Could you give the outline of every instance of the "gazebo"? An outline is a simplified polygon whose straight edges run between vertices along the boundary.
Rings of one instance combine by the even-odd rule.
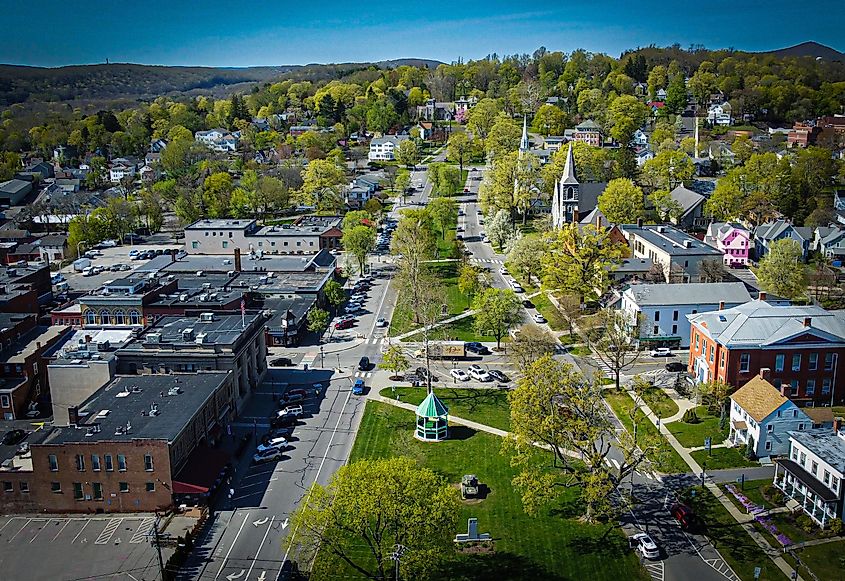
[[[445,440],[448,436],[448,407],[440,400],[435,395],[432,390],[419,405],[416,410],[416,426],[415,437],[420,440],[425,441],[440,441]]]

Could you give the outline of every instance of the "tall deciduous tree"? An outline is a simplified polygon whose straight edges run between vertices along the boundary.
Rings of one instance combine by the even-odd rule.
[[[419,324],[421,315],[420,310],[415,307],[421,304],[426,287],[431,282],[426,275],[426,261],[432,259],[436,245],[431,224],[431,219],[426,210],[421,209],[403,210],[403,215],[398,224],[391,243],[391,252],[398,257],[399,272],[396,280],[401,290],[399,297],[401,302],[405,301],[414,316],[414,322]]]
[[[644,125],[649,116],[649,109],[637,98],[631,95],[621,95],[612,101],[608,110],[608,120],[610,124],[610,134],[623,148],[629,144],[636,130]]]
[[[394,155],[397,162],[409,169],[414,167],[420,162],[420,156],[418,148],[415,142],[411,139],[407,139],[400,142],[394,151]]]
[[[437,569],[436,565],[454,550],[452,542],[460,508],[457,490],[436,473],[426,468],[419,467],[413,459],[401,457],[357,461],[340,468],[326,488],[315,483],[291,518],[291,527],[299,533],[288,536],[289,542],[303,547],[308,558],[312,558],[318,549],[344,562],[364,578],[376,581],[388,579],[394,566],[391,556],[398,544],[406,549],[400,563],[400,575],[406,579],[429,579]]]
[[[532,122],[532,126],[533,130],[545,136],[552,135],[563,135],[567,127],[568,121],[566,113],[556,106],[549,104],[544,104],[539,107]]]
[[[337,307],[345,301],[346,297],[345,291],[340,283],[334,280],[330,280],[326,284],[323,291],[327,301],[333,306]]]
[[[341,241],[345,249],[356,257],[358,263],[360,276],[363,276],[367,255],[375,248],[375,233],[372,227],[361,225],[355,225],[343,232]]]
[[[492,128],[501,109],[496,101],[492,99],[486,98],[481,100],[469,111],[468,118],[468,129],[478,138],[483,140],[486,139]]]
[[[322,332],[328,325],[329,319],[330,317],[328,311],[318,308],[312,308],[308,313],[306,318],[308,330],[312,332]]]
[[[632,224],[645,216],[644,197],[643,191],[628,178],[618,178],[609,182],[603,193],[598,197],[598,207],[610,223],[619,224]]]
[[[384,353],[382,357],[382,361],[379,365],[379,367],[391,372],[396,376],[400,375],[409,368],[409,361],[400,345],[391,345]]]
[[[497,117],[493,125],[485,142],[486,150],[491,156],[495,158],[518,150],[522,132],[521,128],[517,122],[505,113],[500,113]]]
[[[458,274],[458,290],[467,297],[471,299],[486,288],[491,287],[491,279],[489,271],[485,268],[468,262],[466,262],[460,266]]]
[[[507,260],[510,268],[522,275],[526,281],[530,284],[533,276],[540,271],[542,258],[547,250],[547,244],[541,237],[535,236],[523,236],[515,242],[508,256]]]
[[[622,372],[631,367],[640,356],[640,350],[638,338],[639,326],[639,321],[630,317],[625,311],[614,309],[602,309],[583,323],[585,334],[589,346],[595,356],[612,372],[616,388],[620,388],[620,380]]]
[[[664,150],[651,159],[646,161],[643,167],[643,177],[654,187],[670,191],[678,185],[690,181],[695,172],[695,166],[692,160],[686,153],[676,150]]]
[[[303,180],[302,191],[306,197],[303,201],[314,204],[318,194],[325,190],[339,191],[341,186],[347,182],[343,171],[334,161],[325,159],[316,159],[309,162],[303,174]]]
[[[530,325],[521,327],[509,346],[508,351],[510,359],[522,372],[537,360],[544,356],[550,356],[554,355],[557,343],[554,336],[541,327]]]
[[[472,308],[476,311],[475,318],[475,329],[481,333],[489,331],[496,339],[498,349],[501,345],[501,340],[515,324],[519,322],[521,311],[521,304],[513,291],[509,289],[488,288],[475,297]]]
[[[787,298],[797,298],[803,296],[807,287],[806,273],[802,263],[803,254],[801,246],[797,241],[789,238],[773,242],[770,246],[768,253],[762,258],[756,273],[762,289],[771,294]]]
[[[468,161],[472,153],[473,145],[466,132],[460,131],[452,134],[449,138],[447,146],[447,155],[450,160],[458,163],[461,174],[463,174],[464,163]]]

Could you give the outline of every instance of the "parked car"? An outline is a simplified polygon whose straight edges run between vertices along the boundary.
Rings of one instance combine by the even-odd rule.
[[[485,355],[490,353],[489,349],[485,346],[478,342],[466,342],[465,347],[466,351],[480,355]]]
[[[256,452],[261,453],[273,449],[283,450],[287,445],[288,442],[286,438],[282,437],[275,437],[257,446]]]
[[[508,269],[507,271],[506,267],[502,266],[499,270],[499,274],[503,276],[508,276],[509,274]]]
[[[488,371],[489,375],[496,381],[502,383],[506,383],[510,382],[510,378],[500,370],[493,369]]]
[[[256,452],[253,457],[253,463],[261,463],[280,460],[282,459],[282,454],[280,450],[276,448],[272,448],[266,450],[262,452]]]
[[[54,274],[51,278],[51,283],[53,284],[57,284],[64,281],[65,277],[60,273],[56,273],[58,274]]]
[[[8,446],[17,444],[26,438],[27,432],[21,429],[13,429],[8,432],[3,436],[2,441],[2,445],[6,445]]]
[[[97,245],[97,247],[102,248],[112,248],[117,246],[118,244],[116,240],[110,239],[106,239],[108,240],[104,240]]]
[[[636,548],[642,555],[644,557],[651,560],[655,560],[660,558],[660,551],[657,545],[647,533],[642,532],[636,534],[631,537],[632,541],[636,543]]]
[[[522,301],[523,306],[526,308],[534,308],[535,306],[533,302],[527,299],[526,299]]]
[[[492,381],[492,376],[484,369],[477,365],[471,365],[468,370],[471,377],[478,381],[485,382]]]
[[[416,368],[415,373],[421,380],[425,381],[430,373],[426,367],[421,366]],[[431,373],[431,381],[434,382],[438,381],[438,377]]]
[[[124,265],[120,263],[117,263],[110,266],[109,270],[114,271],[120,271],[122,270]]]
[[[670,349],[666,347],[660,347],[650,350],[650,357],[672,357],[673,355]]]
[[[277,412],[277,417],[284,417],[286,416],[296,418],[302,416],[304,412],[302,405],[290,405],[282,409]]]
[[[137,249],[133,249],[129,251],[128,256],[133,260],[137,260],[140,256],[141,252]]]
[[[667,371],[672,372],[682,372],[686,371],[687,367],[685,363],[679,362],[671,362],[667,363],[665,367]]]
[[[293,428],[289,427],[279,428],[273,429],[267,433],[262,437],[262,443],[267,443],[275,439],[281,438],[289,440],[293,433]]]
[[[387,321],[383,318],[378,318],[376,322],[376,327],[382,328],[387,327]]]
[[[345,310],[344,308],[345,313],[350,315],[359,313],[362,309],[360,305],[356,304],[353,303],[346,306]]]
[[[291,359],[287,357],[280,357],[271,361],[270,364],[271,367],[288,367],[294,365]]]
[[[545,318],[540,312],[534,314],[532,318],[533,318],[534,322],[539,324],[543,324],[547,322]]]
[[[371,363],[368,357],[364,356],[359,361],[358,365],[358,369],[361,371],[367,371],[371,368]]]
[[[670,508],[670,513],[679,523],[682,529],[686,531],[694,528],[697,524],[697,517],[690,507],[682,503],[676,503]]]
[[[294,390],[283,395],[283,399],[280,403],[283,405],[303,401],[306,397],[304,390]]]
[[[276,429],[287,428],[295,426],[298,422],[296,416],[292,415],[278,415],[281,411],[275,415],[271,417],[270,422],[271,428]]]
[[[350,318],[345,318],[335,323],[335,328],[336,330],[351,328],[354,324],[354,319]]]
[[[365,386],[363,379],[356,379],[352,387],[352,395],[363,395]]]
[[[468,381],[470,378],[468,374],[464,371],[460,369],[457,368],[450,370],[450,375],[454,378],[459,381]]]

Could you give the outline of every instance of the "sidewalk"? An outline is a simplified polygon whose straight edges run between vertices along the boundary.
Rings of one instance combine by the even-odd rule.
[[[391,340],[401,340],[422,333],[424,329],[430,330],[435,329],[461,319],[466,318],[475,314],[475,310],[469,310],[462,313],[440,321],[428,326],[415,329],[399,335],[390,337]]]
[[[766,538],[751,525],[755,516],[741,513],[732,501],[725,496],[720,488],[710,479],[706,477],[704,486],[709,490],[763,551],[789,579],[793,573],[793,569],[781,555],[781,550],[771,546]],[[659,431],[695,474],[701,474],[703,471],[701,467],[669,430],[665,426],[662,420],[658,423],[658,418],[645,402],[638,398],[632,390],[626,390],[629,396],[636,402],[641,402],[640,408],[648,419],[653,424],[657,427]],[[796,579],[804,581],[799,573]]]

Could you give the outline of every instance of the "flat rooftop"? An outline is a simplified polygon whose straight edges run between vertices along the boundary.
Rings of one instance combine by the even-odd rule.
[[[185,227],[185,230],[225,229],[244,229],[250,227],[255,221],[251,219],[201,219]]]
[[[699,240],[671,226],[665,225],[646,225],[642,226],[632,225],[625,225],[621,227],[627,235],[636,235],[655,247],[660,249],[672,255],[685,256],[711,255],[715,257],[721,257],[723,253]]]
[[[53,429],[43,443],[47,445],[101,441],[164,440],[172,442],[225,381],[229,372],[203,372],[188,374],[118,376],[91,396],[78,408],[81,418],[78,427],[62,427]]]
[[[695,283],[673,284],[645,284],[633,285],[625,292],[631,296],[639,306],[690,305],[718,304],[722,302],[738,305],[752,300],[743,282],[727,283]]]
[[[292,272],[273,272],[271,278],[268,273],[258,272],[242,272],[230,283],[229,288],[241,288],[253,290],[259,293],[295,293],[300,292],[317,293],[327,279],[332,276],[332,272],[313,272],[307,271],[298,273]]]
[[[788,432],[791,437],[821,458],[835,468],[841,473],[845,473],[845,433],[841,432],[837,433],[830,428],[821,428],[805,431],[792,431]]]
[[[13,342],[11,346],[5,350],[0,357],[0,363],[23,364],[27,358],[34,353],[41,347],[62,334],[68,332],[68,327],[55,325],[47,327],[39,327],[24,335],[17,341]]]
[[[49,364],[66,364],[80,358],[73,354],[78,353],[80,346],[85,346],[86,350],[91,345],[96,346],[108,343],[110,352],[123,346],[135,335],[136,330],[125,328],[85,328],[71,332],[45,353],[45,357],[56,357],[57,359]],[[107,352],[95,351],[102,356]]]
[[[140,336],[128,344],[126,349],[133,350],[140,350],[146,348],[155,349],[159,344],[174,345],[208,346],[223,345],[234,345],[241,337],[245,327],[249,327],[254,321],[263,316],[257,313],[247,313],[243,319],[240,314],[226,314],[214,313],[210,321],[203,321],[201,317],[191,317],[169,316],[161,318],[155,325],[146,328]],[[160,335],[160,340],[156,344],[150,340],[150,335]],[[196,343],[200,333],[204,333],[205,337],[202,343]],[[187,334],[190,329],[193,333]]]
[[[234,254],[226,254],[209,255],[201,254],[188,254],[180,257],[174,262],[171,257],[162,255],[151,260],[139,270],[148,273],[172,274],[201,272],[205,274],[214,273],[227,273],[235,271]],[[252,258],[249,253],[243,253],[241,257],[241,271],[248,272],[301,272],[318,268],[332,268],[337,260],[328,251],[324,250],[316,254],[300,255],[272,255],[264,254],[260,259],[256,256]]]

